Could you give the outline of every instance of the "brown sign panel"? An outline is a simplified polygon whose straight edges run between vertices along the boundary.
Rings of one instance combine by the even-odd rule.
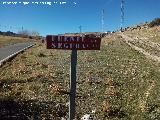
[[[46,37],[46,41],[47,49],[57,49],[72,50],[100,50],[100,48],[101,38],[97,37],[92,37],[84,36],[86,37],[74,36],[59,36],[51,35],[47,35]]]

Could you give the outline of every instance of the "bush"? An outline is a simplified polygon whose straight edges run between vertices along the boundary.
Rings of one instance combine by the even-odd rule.
[[[149,23],[149,27],[159,26],[160,24],[160,18],[157,18],[155,19],[151,22]]]

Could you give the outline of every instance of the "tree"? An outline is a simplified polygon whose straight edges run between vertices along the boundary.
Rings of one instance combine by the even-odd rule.
[[[29,37],[30,36],[30,32],[27,30],[21,30],[23,31],[19,31],[18,34],[23,37]]]
[[[33,31],[31,32],[31,36],[32,36],[36,37],[40,35],[38,31]]]

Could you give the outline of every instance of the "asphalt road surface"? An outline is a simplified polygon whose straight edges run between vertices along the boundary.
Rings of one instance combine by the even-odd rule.
[[[27,42],[25,43],[19,43],[12,45],[2,48],[0,48],[0,65],[11,57],[12,57],[22,51],[28,48],[33,46],[35,43],[31,42]]]

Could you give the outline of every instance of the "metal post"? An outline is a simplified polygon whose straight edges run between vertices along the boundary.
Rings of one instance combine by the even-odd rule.
[[[121,0],[121,25],[120,28],[122,33],[124,21],[124,7],[125,1],[123,0]]]
[[[76,72],[77,58],[77,50],[72,50],[71,56],[71,60],[70,73],[70,94],[69,98],[70,96],[69,101],[69,120],[73,120],[75,117],[75,105],[76,91]]]
[[[101,19],[102,25],[102,34],[104,31],[104,8],[102,11],[102,21]]]
[[[82,26],[79,26],[80,33],[81,35],[82,30]]]

